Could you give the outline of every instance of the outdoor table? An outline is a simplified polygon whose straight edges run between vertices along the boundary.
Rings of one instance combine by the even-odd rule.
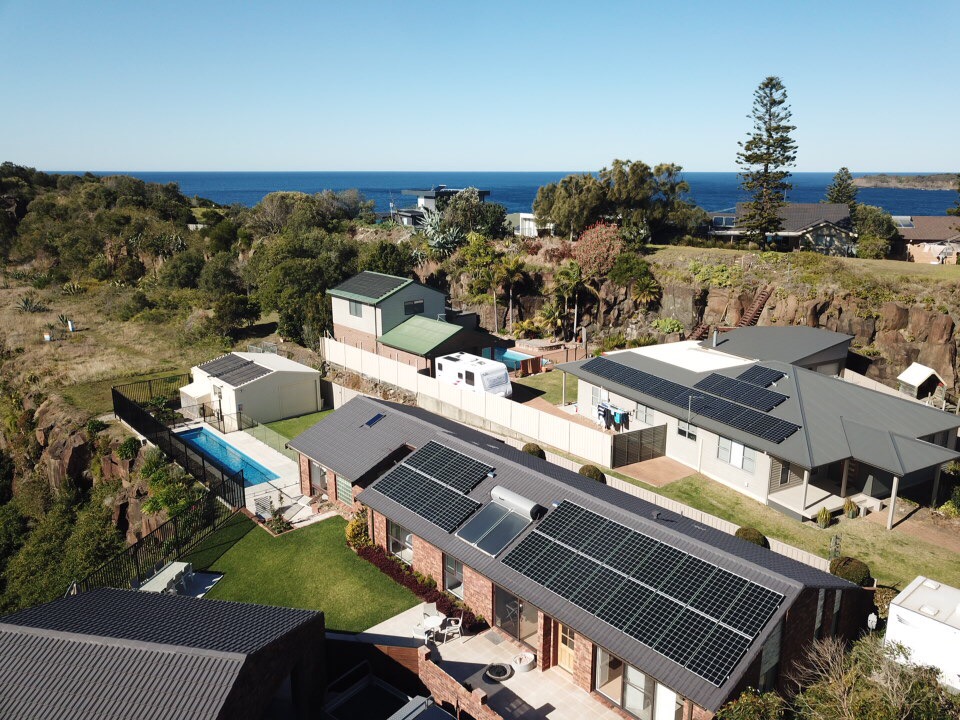
[[[425,616],[422,623],[424,630],[430,632],[436,632],[442,627],[443,623],[446,619],[445,615],[439,614],[437,615],[433,615]]]
[[[181,580],[189,567],[189,563],[179,562],[172,562],[140,587],[140,590],[150,592],[163,592],[175,587],[177,583]]]

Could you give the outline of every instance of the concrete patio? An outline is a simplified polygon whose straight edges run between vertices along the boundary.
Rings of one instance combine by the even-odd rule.
[[[503,717],[510,720],[578,720],[585,718],[600,720],[620,720],[622,716],[608,708],[591,695],[574,685],[571,674],[556,666],[542,673],[536,669],[521,673],[516,672],[508,679],[500,683],[483,680],[483,670],[491,663],[511,664],[516,655],[530,650],[505,638],[501,632],[491,629],[479,634],[428,643],[433,659],[443,671],[461,683],[467,682],[474,688],[481,688],[487,693],[489,706]],[[413,629],[422,618],[424,606],[420,604],[360,633],[355,639],[371,642],[385,642],[389,639],[391,645],[412,646],[424,644],[423,640],[413,638]]]

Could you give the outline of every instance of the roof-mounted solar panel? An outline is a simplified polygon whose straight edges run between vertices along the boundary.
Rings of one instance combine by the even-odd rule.
[[[781,371],[759,365],[753,365],[738,376],[738,379],[765,388],[785,377],[785,374]]]
[[[712,373],[695,384],[694,388],[706,391],[712,394],[764,412],[768,412],[786,400],[787,396],[780,393],[774,392],[745,381],[731,378],[716,373]]]

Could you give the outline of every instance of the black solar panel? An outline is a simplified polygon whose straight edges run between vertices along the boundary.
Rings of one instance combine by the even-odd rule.
[[[755,436],[776,444],[780,443],[799,429],[799,425],[780,419],[771,417],[757,410],[712,394],[704,395],[708,390],[697,388],[700,392],[677,383],[659,378],[651,374],[625,366],[602,357],[590,359],[581,366],[585,370],[637,391],[657,398],[691,413],[691,419],[695,422],[697,416],[709,418],[736,428]],[[763,391],[780,398],[787,397],[777,393]],[[739,386],[752,387],[749,383],[743,383]],[[752,402],[759,403],[758,399],[750,397]]]
[[[781,603],[784,596],[565,500],[531,533],[503,557],[504,564],[714,684],[721,685]],[[611,543],[604,552],[604,542]]]
[[[209,375],[220,379],[233,387],[237,387],[258,378],[271,373],[273,371],[232,353],[197,366]]]
[[[760,386],[765,388],[778,381],[786,375],[780,371],[759,365],[753,365],[738,376],[740,380]]]
[[[787,396],[780,393],[774,392],[747,382],[731,378],[716,373],[712,373],[705,378],[696,383],[694,387],[698,389],[705,390],[715,395],[750,407],[764,412],[768,412],[786,400]]]
[[[337,286],[334,290],[376,300],[390,293],[408,282],[408,279],[364,271],[354,276]]]
[[[466,520],[481,504],[458,493],[453,490],[422,475],[401,464],[395,467],[375,484],[374,489],[444,530],[450,533]]]
[[[405,464],[418,470],[457,491],[465,494],[470,492],[489,473],[493,471],[492,467],[433,441],[432,440],[404,460]]]

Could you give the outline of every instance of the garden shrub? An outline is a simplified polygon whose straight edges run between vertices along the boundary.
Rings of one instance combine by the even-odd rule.
[[[874,603],[877,609],[877,614],[879,618],[886,620],[889,614],[889,607],[892,600],[899,594],[895,588],[885,587],[879,587],[874,594]]]
[[[661,333],[670,334],[682,332],[684,327],[681,321],[671,317],[665,317],[661,318],[658,318],[652,322],[652,326]]]
[[[747,526],[740,527],[735,533],[735,536],[761,547],[769,549],[770,545],[767,537],[755,528]]]
[[[371,545],[371,541],[368,530],[368,518],[366,509],[364,508],[355,514],[353,518],[348,522],[345,531],[347,545],[356,550]]]
[[[594,465],[588,464],[583,466],[578,470],[579,474],[603,484],[606,484],[606,477],[602,471]]]
[[[832,515],[826,507],[821,507],[817,515],[817,523],[820,528],[826,528],[830,526],[832,522]]]
[[[135,437],[129,437],[124,440],[117,449],[117,456],[122,460],[133,460],[137,455],[141,446],[141,443],[139,439]]]
[[[88,435],[91,439],[108,427],[107,423],[96,418],[92,418],[87,422],[86,429]]]
[[[840,577],[860,586],[868,586],[872,584],[872,579],[869,567],[867,564],[857,559],[845,556],[841,556],[830,561],[830,570],[831,574]]]
[[[538,444],[534,443],[527,443],[520,449],[525,453],[532,455],[541,459],[545,459],[545,452]]]

